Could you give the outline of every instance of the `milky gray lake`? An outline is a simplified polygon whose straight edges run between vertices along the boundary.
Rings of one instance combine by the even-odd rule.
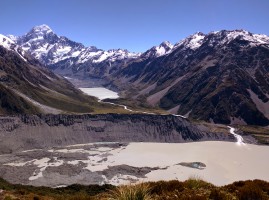
[[[112,99],[116,99],[120,97],[119,96],[118,93],[108,89],[101,87],[98,87],[94,88],[78,88],[86,94],[92,96],[94,96],[101,100],[108,98]]]

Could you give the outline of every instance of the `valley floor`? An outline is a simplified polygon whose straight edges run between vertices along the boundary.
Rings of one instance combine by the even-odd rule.
[[[0,176],[13,183],[17,183],[30,185],[56,187],[74,184],[111,184],[115,185],[144,182],[147,181],[172,180],[176,179],[181,181],[186,180],[191,177],[198,177],[204,180],[219,186],[225,185],[240,180],[259,179],[269,181],[269,160],[266,159],[269,153],[269,147],[249,144],[240,144],[231,142],[209,141],[204,142],[180,143],[99,143],[81,144],[63,147],[47,149],[37,149],[2,155],[0,157]]]

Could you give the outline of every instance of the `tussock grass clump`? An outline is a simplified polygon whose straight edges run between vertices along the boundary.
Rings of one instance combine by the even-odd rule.
[[[203,179],[197,176],[193,176],[189,178],[189,179],[184,182],[183,182],[186,187],[190,189],[208,188],[209,187],[213,185],[209,183],[204,181],[205,180],[201,180]]]
[[[142,183],[142,184],[122,186],[120,186],[114,190],[111,191],[108,195],[107,199],[110,200],[153,200],[153,199],[150,193],[150,188],[148,184],[146,184]]]

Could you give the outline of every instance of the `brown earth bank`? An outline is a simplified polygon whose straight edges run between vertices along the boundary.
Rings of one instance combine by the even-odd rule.
[[[0,116],[0,154],[9,153],[16,151],[35,149],[42,149],[54,146],[62,146],[86,143],[95,142],[163,142],[174,143],[200,141],[235,141],[235,138],[230,134],[228,129],[225,131],[214,131],[208,126],[194,124],[187,119],[171,115],[157,115],[135,114],[128,115],[126,114],[109,114],[91,115],[87,114],[83,115],[55,115],[50,114],[46,115],[26,115]]]
[[[183,182],[175,180],[166,182],[165,181],[153,182],[149,182],[135,185],[119,186],[118,187],[110,185],[90,185],[86,186],[78,185],[72,185],[67,187],[61,188],[37,187],[11,184],[0,178],[0,199],[10,200],[11,199],[40,200],[80,200],[111,199],[128,199],[133,200],[137,199],[142,200],[161,200],[165,199],[172,200],[180,199],[184,200],[187,199],[204,200],[208,199],[217,200],[231,199],[238,200],[264,200],[269,199],[269,183],[264,181],[258,180],[239,181],[225,186],[219,187],[213,185],[198,178],[191,178]]]

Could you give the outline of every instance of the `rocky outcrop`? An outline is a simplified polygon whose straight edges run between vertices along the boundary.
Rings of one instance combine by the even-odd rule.
[[[235,141],[234,137],[228,133],[211,133],[206,127],[193,125],[188,120],[178,117],[170,115],[149,115],[135,114],[131,115],[113,114],[106,114],[102,115],[28,115],[6,116],[0,117],[0,153],[9,153],[14,151],[41,148],[48,148],[54,146],[61,146],[85,143],[98,142],[182,142],[186,142],[210,140],[228,140]]]

